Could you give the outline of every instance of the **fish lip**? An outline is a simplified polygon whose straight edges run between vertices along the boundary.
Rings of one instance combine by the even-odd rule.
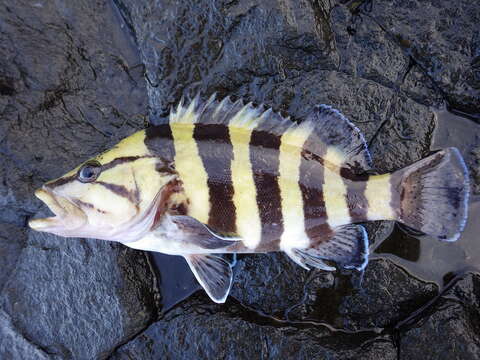
[[[45,204],[54,215],[50,217],[45,218],[31,219],[28,224],[31,229],[38,231],[52,232],[58,234],[63,234],[63,231],[69,231],[77,228],[85,222],[86,216],[80,207],[71,200],[63,196],[57,194],[48,187],[44,185],[43,187],[35,191],[35,196]]]
[[[35,191],[35,196],[47,205],[52,212],[53,212],[55,216],[62,216],[65,214],[65,210],[59,203],[54,195],[53,191],[48,188],[49,187],[44,186],[43,187]]]

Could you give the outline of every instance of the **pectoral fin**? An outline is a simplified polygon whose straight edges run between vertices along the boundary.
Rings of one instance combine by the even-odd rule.
[[[168,215],[160,224],[162,225],[154,232],[160,234],[164,231],[166,238],[176,239],[188,244],[193,244],[204,249],[217,249],[230,246],[233,242],[242,240],[240,239],[242,238],[225,236],[216,232],[204,224],[189,216],[177,215],[179,216],[172,216]]]
[[[214,249],[218,252],[234,244],[235,240],[240,242],[241,238],[235,237],[231,237],[218,234],[207,226],[193,218],[188,216],[173,216],[166,213],[158,223],[154,229],[141,239],[133,242],[125,242],[125,245],[135,249],[160,252],[173,255],[182,255],[186,253],[208,253]]]
[[[233,276],[231,265],[229,263],[219,256],[213,255],[189,255],[184,256],[190,268],[198,281],[212,300],[217,303],[224,303],[229,293],[232,284]]]

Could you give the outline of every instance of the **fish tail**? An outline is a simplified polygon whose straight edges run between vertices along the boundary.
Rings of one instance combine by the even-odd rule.
[[[396,210],[396,220],[412,228],[444,241],[456,241],[465,227],[467,217],[469,190],[469,175],[464,161],[458,149],[451,147],[438,152],[407,167],[392,174],[393,196],[393,206]]]

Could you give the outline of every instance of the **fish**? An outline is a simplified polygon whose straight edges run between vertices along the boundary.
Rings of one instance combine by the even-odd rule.
[[[112,148],[83,163],[63,176],[45,184],[34,193],[55,215],[50,217],[29,220],[32,229],[65,237],[88,238],[119,242],[133,249],[183,256],[199,283],[214,302],[225,303],[233,282],[233,264],[223,254],[283,252],[298,265],[308,270],[312,268],[331,271],[341,268],[363,271],[368,263],[368,235],[362,223],[379,220],[391,220],[443,241],[456,241],[464,229],[468,213],[469,175],[460,151],[453,147],[440,150],[421,160],[391,173],[379,174],[372,167],[372,161],[364,137],[358,128],[336,109],[327,105],[315,105],[302,121],[295,122],[269,108],[226,97],[220,101],[214,96],[203,102],[198,95],[186,105],[183,100],[161,121],[124,139]]]

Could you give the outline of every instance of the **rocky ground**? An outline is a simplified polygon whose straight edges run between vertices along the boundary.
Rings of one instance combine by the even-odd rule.
[[[243,256],[238,262],[232,295],[224,305],[213,304],[201,290],[174,305],[161,259],[118,245],[97,240],[65,239],[30,231],[26,226],[28,219],[48,210],[32,196],[34,189],[142,127],[168,114],[168,109],[184,95],[232,95],[268,105],[299,120],[317,103],[328,103],[341,110],[365,133],[378,171],[395,170],[429,154],[435,123],[431,106],[446,102],[450,111],[470,119],[473,130],[480,121],[480,4],[465,0],[396,1],[272,0],[221,1],[205,0],[181,2],[162,0],[83,0],[67,2],[8,0],[0,2],[0,296],[0,357],[7,359],[195,359],[199,358],[396,359],[480,359],[480,276],[471,271],[452,278],[442,293],[437,285],[417,279],[389,259],[371,261],[361,282],[357,274],[304,271],[281,254]],[[480,188],[480,137],[464,155],[471,170],[474,192]],[[178,292],[178,300],[196,288],[183,264],[177,263],[175,276],[190,284]],[[381,237],[384,223],[369,227],[372,242]]]

